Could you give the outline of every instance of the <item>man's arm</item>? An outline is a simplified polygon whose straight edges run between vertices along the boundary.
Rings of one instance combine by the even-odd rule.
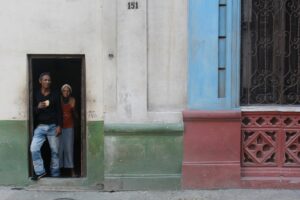
[[[33,95],[33,114],[35,115],[39,113],[39,106],[38,108],[39,104],[38,106],[39,102],[38,99],[37,101],[38,96],[36,92],[34,92]]]
[[[43,109],[47,107],[46,103],[44,102],[39,101],[41,100],[41,99],[38,93],[36,93],[38,92],[34,93],[33,100],[33,110],[34,114],[38,114],[40,111],[40,109]]]

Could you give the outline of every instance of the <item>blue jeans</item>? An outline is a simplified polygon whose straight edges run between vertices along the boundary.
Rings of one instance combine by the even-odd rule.
[[[59,152],[60,168],[74,168],[73,156],[74,136],[74,129],[72,128],[63,128],[62,131],[62,133],[60,137],[60,145]]]
[[[50,168],[51,176],[55,177],[60,175],[59,162],[59,137],[56,137],[56,125],[54,124],[40,124],[34,131],[34,136],[33,136],[31,144],[30,149],[32,156],[33,165],[34,169],[36,175],[39,175],[45,173],[44,163],[41,154],[41,148],[47,137],[48,141],[51,151],[51,161]]]

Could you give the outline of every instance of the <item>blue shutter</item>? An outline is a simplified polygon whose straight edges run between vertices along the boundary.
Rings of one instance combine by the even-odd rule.
[[[188,105],[189,109],[213,110],[225,110],[238,108],[239,102],[239,64],[240,54],[239,49],[240,33],[240,0],[189,0],[189,7],[189,56],[188,97]]]

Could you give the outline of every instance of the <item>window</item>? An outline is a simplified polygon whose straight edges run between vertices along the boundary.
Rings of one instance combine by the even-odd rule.
[[[286,104],[293,105],[300,104],[300,0],[242,0],[242,27],[241,82],[241,105],[270,104]]]

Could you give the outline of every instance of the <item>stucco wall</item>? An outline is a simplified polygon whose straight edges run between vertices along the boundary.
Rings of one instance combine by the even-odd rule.
[[[5,91],[9,88],[10,92],[5,94],[5,98],[0,98],[0,119],[11,120],[28,120],[28,73],[27,54],[84,54],[86,59],[86,80],[87,108],[88,120],[102,120],[105,109],[107,122],[128,122],[167,121],[176,122],[181,121],[181,110],[186,106],[186,44],[187,32],[186,28],[187,2],[183,0],[150,1],[144,0],[139,0],[139,10],[128,10],[127,1],[119,0],[95,0],[87,2],[83,0],[34,0],[22,1],[12,0],[5,2],[5,6],[0,6],[0,23],[2,31],[0,38],[1,42],[0,49],[0,78],[1,82],[0,91]],[[105,95],[103,95],[103,82]]]
[[[152,1],[142,0],[138,1],[139,5],[139,9],[135,10],[127,10],[127,3],[121,0],[111,1],[105,0],[110,10],[104,10],[104,18],[109,21],[110,26],[104,27],[105,33],[104,39],[105,53],[105,82],[104,86],[105,96],[105,119],[106,123],[115,122],[177,122],[181,121],[181,112],[185,107],[186,103],[187,55],[186,44],[187,46],[187,2],[183,0],[167,0],[163,1],[153,0]],[[109,53],[113,54],[114,58],[108,58]]]
[[[148,45],[149,50],[148,55],[148,111],[180,111],[186,106],[186,84],[187,62],[186,56],[187,50],[187,37],[186,33],[187,23],[186,15],[187,9],[186,7],[187,1],[181,0],[170,0],[166,1],[154,0],[148,1],[148,28],[149,32]]]
[[[140,9],[128,10],[128,1],[120,0],[30,0],[24,1],[10,0],[0,7],[0,24],[2,32],[0,36],[0,78],[1,82],[0,87],[1,96],[0,101],[0,122],[5,119],[3,127],[7,127],[7,124],[14,124],[13,120],[27,124],[29,119],[28,114],[29,87],[28,72],[28,54],[85,54],[86,75],[87,151],[86,163],[88,182],[92,184],[102,182],[104,178],[104,167],[107,175],[113,179],[119,179],[118,173],[129,174],[137,169],[125,164],[133,157],[122,153],[122,148],[127,148],[128,152],[136,150],[130,147],[132,143],[139,142],[141,148],[150,151],[144,156],[138,153],[136,163],[144,163],[148,160],[154,160],[160,165],[151,165],[146,171],[140,170],[135,183],[130,180],[128,185],[133,188],[140,181],[145,181],[143,177],[149,169],[153,174],[148,175],[151,179],[147,186],[166,181],[176,187],[180,184],[182,128],[175,131],[169,131],[169,122],[174,126],[181,125],[181,112],[186,106],[186,81],[187,61],[186,43],[187,33],[186,24],[187,4],[186,0],[166,0],[162,2],[155,0],[137,0]],[[124,123],[114,136],[109,134],[104,137],[103,120],[107,124],[116,123],[110,127],[118,127],[118,123]],[[15,130],[8,130],[8,135],[14,131],[27,138],[28,126]],[[129,138],[123,137],[122,133],[128,131],[126,127],[129,121],[132,125],[131,130],[135,134]],[[157,130],[152,130],[153,121],[161,124]],[[20,146],[24,149],[28,149],[28,140],[24,141]],[[160,162],[156,155],[164,154],[165,162]],[[25,174],[20,182],[27,182],[27,173],[20,171]],[[114,158],[121,158],[128,161],[124,163],[120,163]],[[0,166],[5,169],[15,160]],[[13,148],[15,136],[8,142]],[[27,165],[27,159],[22,159],[21,166]],[[2,184],[15,183],[12,179]],[[159,169],[165,169],[156,177]],[[148,147],[157,143],[157,148]],[[104,156],[109,165],[105,165]],[[1,156],[5,160],[7,155]],[[111,152],[112,147],[117,149]],[[142,127],[136,131],[136,127]],[[122,147],[118,149],[115,145]]]
[[[1,96],[0,101],[0,119],[11,120],[24,120],[28,119],[28,73],[27,54],[85,54],[86,66],[86,80],[87,106],[88,120],[103,120],[103,100],[102,87],[103,81],[102,77],[103,73],[102,70],[103,66],[101,62],[102,48],[101,41],[102,32],[101,28],[102,18],[102,0],[96,0],[91,1],[81,0],[29,0],[25,1],[11,0],[0,6],[0,22],[1,30],[0,39],[1,43],[0,48],[0,78],[1,82],[0,87]]]

